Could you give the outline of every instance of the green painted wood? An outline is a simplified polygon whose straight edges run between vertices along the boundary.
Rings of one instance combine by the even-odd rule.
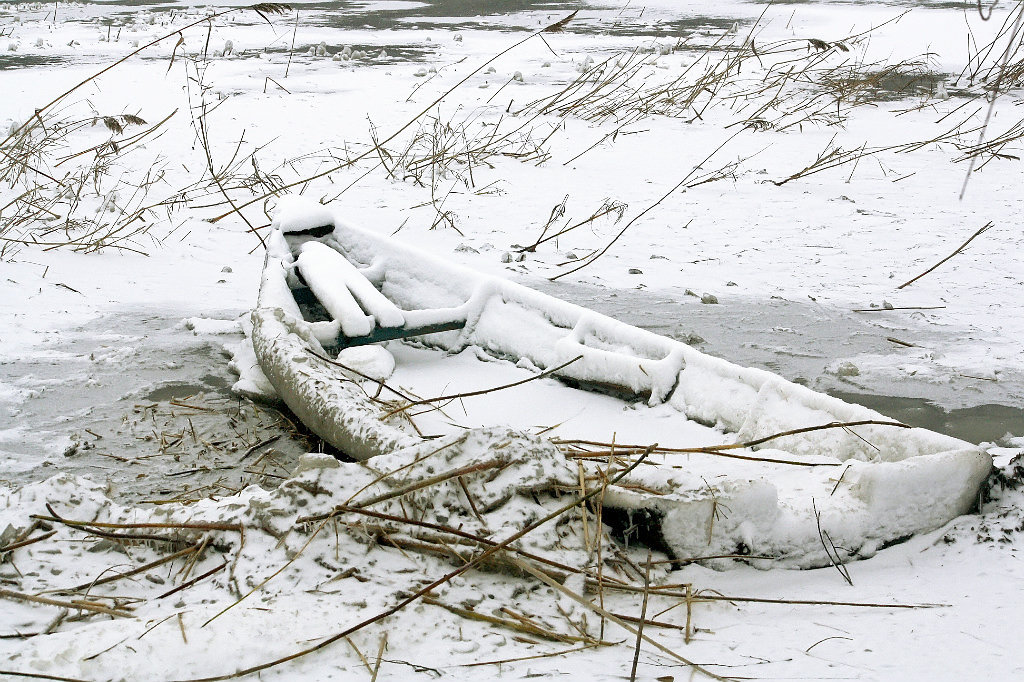
[[[346,337],[341,333],[338,338],[338,347],[342,348],[373,344],[386,341],[406,338],[462,329],[466,324],[466,320],[454,320],[436,324],[417,327],[403,327],[389,328],[375,327],[370,335],[361,337]]]
[[[359,337],[349,337],[339,334],[336,344],[337,348],[344,348],[365,345],[406,338],[462,329],[466,324],[466,320],[452,320],[435,324],[416,327],[407,327],[387,328],[375,327],[370,335]],[[318,302],[311,289],[305,286],[290,290],[297,304],[301,306],[310,306]]]

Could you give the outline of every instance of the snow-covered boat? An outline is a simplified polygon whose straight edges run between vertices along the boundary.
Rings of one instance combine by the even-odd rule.
[[[257,309],[252,312],[252,342],[260,366],[282,400],[312,431],[351,457],[363,460],[422,444],[427,439],[496,424],[516,428],[530,444],[554,432],[582,486],[599,476],[613,454],[636,454],[658,441],[646,462],[604,493],[603,504],[624,526],[645,531],[678,558],[739,555],[770,558],[773,564],[806,567],[871,555],[879,548],[916,533],[933,530],[971,510],[992,464],[984,450],[949,436],[893,423],[877,412],[824,395],[763,370],[745,368],[702,353],[685,344],[625,324],[520,285],[448,263],[385,237],[346,224],[321,205],[292,197],[284,199],[274,221]],[[468,392],[479,394],[466,402],[445,402],[458,419],[416,397]],[[513,383],[516,387],[490,393],[486,387]]]

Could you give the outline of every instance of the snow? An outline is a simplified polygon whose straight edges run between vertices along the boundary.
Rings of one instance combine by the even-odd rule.
[[[400,327],[406,323],[399,309],[380,293],[349,261],[332,249],[318,242],[308,242],[302,246],[302,254],[299,258],[298,267],[305,274],[309,270],[307,281],[311,281],[311,288],[320,287],[326,288],[339,279],[368,314],[374,318],[378,326],[389,328]],[[313,259],[319,259],[319,266],[314,277],[314,267],[310,261],[317,262]]]
[[[336,252],[325,247],[326,251],[318,249],[304,248],[296,263],[298,268],[314,293],[335,320],[339,322],[342,332],[349,337],[360,337],[369,335],[374,326],[374,318],[363,312],[343,278],[340,282],[331,276],[338,268]],[[327,254],[335,254],[334,258]]]
[[[245,522],[245,542],[234,531],[174,532],[188,545],[206,535],[212,544],[190,569],[184,558],[88,591],[90,600],[136,609],[130,618],[60,616],[61,608],[5,599],[0,612],[0,669],[83,679],[181,679],[226,674],[307,648],[381,611],[460,564],[427,552],[396,548],[355,514],[315,535],[296,519],[332,509],[387,469],[407,484],[422,472],[397,469],[462,435],[474,444],[438,452],[434,471],[481,463],[506,434],[479,425],[509,424],[530,454],[492,487],[470,473],[465,484],[498,538],[572,498],[580,474],[532,434],[689,447],[756,437],[799,425],[875,414],[817,392],[910,398],[951,409],[930,426],[993,442],[967,450],[952,436],[874,427],[840,429],[766,442],[756,456],[812,459],[824,445],[841,465],[819,476],[790,471],[779,485],[742,473],[748,465],[704,454],[654,455],[633,480],[676,488],[679,524],[665,524],[674,544],[705,554],[784,536],[823,551],[787,495],[803,478],[832,542],[846,554],[851,586],[834,567],[793,571],[759,558],[652,567],[652,581],[730,596],[937,606],[915,609],[715,601],[692,603],[693,633],[649,627],[644,632],[721,674],[749,677],[939,680],[1019,678],[1021,492],[1019,458],[1024,442],[1023,316],[1018,142],[978,166],[960,200],[968,162],[956,160],[977,138],[986,102],[965,105],[966,31],[985,44],[1017,5],[998,6],[991,22],[942,2],[923,2],[846,53],[822,55],[824,62],[867,65],[927,56],[923,87],[901,94],[888,82],[841,121],[762,130],[741,125],[765,100],[743,96],[766,72],[748,60],[706,110],[605,120],[516,113],[527,103],[563,90],[587,64],[642,50],[638,82],[651,85],[702,73],[701,50],[729,31],[740,42],[764,9],[756,44],[792,39],[794,59],[813,54],[806,38],[833,42],[898,17],[905,9],[888,3],[820,2],[764,7],[747,3],[586,3],[564,32],[530,40],[482,70],[435,107],[429,103],[498,51],[570,12],[534,4],[457,9],[390,0],[335,8],[317,5],[267,21],[248,11],[202,22],[209,8],[177,3],[8,3],[0,8],[0,129],[19,126],[55,96],[152,38],[174,35],[78,91],[61,110],[74,120],[129,113],[166,124],[85,184],[74,217],[104,225],[140,209],[146,229],[93,252],[3,241],[0,271],[0,547],[52,508],[68,518],[115,522]],[[216,390],[270,398],[270,385],[243,333],[261,281],[269,296],[299,283],[282,233],[265,229],[291,202],[302,204],[287,232],[351,222],[374,236],[343,254],[403,312],[407,325],[465,319],[467,329],[435,337],[451,357],[408,343],[343,351],[342,364],[397,388],[417,387],[426,397],[519,381],[583,353],[578,379],[614,374],[623,386],[650,394],[645,405],[571,391],[549,378],[414,417],[433,441],[420,442],[403,420],[366,421],[364,434],[390,440],[393,459],[358,464],[286,450],[238,415],[277,414]],[[294,661],[262,671],[261,679],[369,679],[383,634],[389,635],[377,679],[533,677],[629,678],[635,636],[606,622],[606,648],[552,642],[417,600],[397,614]],[[0,589],[39,595],[166,557],[168,543],[108,542],[56,523],[54,537],[1,554]],[[564,635],[600,635],[599,617],[522,574],[473,570],[436,589],[437,602],[513,621],[502,606]],[[982,471],[990,454],[1002,472],[983,490],[980,509],[894,546],[859,533],[865,519],[932,524],[925,509],[951,515],[975,504],[949,474]],[[954,141],[880,153],[776,187],[832,144],[850,150],[927,140],[962,121],[965,132]],[[577,514],[576,522],[540,528],[522,541],[574,567],[592,561]],[[37,161],[60,179],[96,154],[55,162],[113,138],[103,125],[83,127]],[[721,179],[679,190],[632,223],[606,254],[574,275],[547,282],[602,247],[711,153],[698,175],[722,168]],[[449,480],[424,518],[481,529],[461,486]],[[273,192],[242,211],[269,242],[266,253],[238,215],[210,222],[228,208],[207,167],[222,168],[234,203]],[[622,362],[622,344],[573,303],[655,331],[627,335],[637,360]],[[637,678],[689,678],[691,671],[644,645]],[[336,368],[308,366],[310,390],[325,397],[361,387],[338,382]],[[1015,91],[997,102],[986,139],[995,139],[1019,121]],[[393,234],[409,281],[388,279],[375,237]],[[683,598],[651,594],[649,612],[685,628]],[[564,202],[547,235],[593,216],[608,200],[628,205],[528,250]],[[940,261],[989,219],[996,225],[935,271],[902,290],[895,287]],[[375,154],[310,182],[303,179],[347,163],[427,109],[427,114]],[[647,549],[626,549],[641,576],[619,558],[607,575],[641,584]],[[607,590],[605,608],[636,617],[641,596]],[[540,306],[527,288],[487,284],[497,274],[572,302]],[[339,324],[323,322],[301,330],[309,347],[338,337]],[[144,503],[170,487],[198,491],[192,504]],[[196,450],[194,458],[162,452],[156,444],[173,431]],[[508,144],[479,160],[464,153],[494,135]],[[516,487],[536,477],[563,488],[559,497]],[[211,159],[198,142],[196,119],[205,103]],[[513,365],[492,355],[522,356],[526,328],[539,352]],[[450,163],[430,164],[433,142],[454,144]],[[228,566],[166,599],[157,596],[226,562]],[[679,347],[665,335],[692,343],[750,370]],[[577,574],[562,582],[576,593],[594,588]],[[268,578],[267,584],[205,626],[211,618]],[[412,541],[410,528],[387,527],[398,542]],[[26,188],[2,185],[2,206]],[[23,238],[0,221],[0,239]],[[890,516],[893,503],[921,512]],[[289,323],[264,311],[260,324]]]

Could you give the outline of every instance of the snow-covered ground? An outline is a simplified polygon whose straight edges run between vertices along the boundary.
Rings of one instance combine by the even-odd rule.
[[[302,3],[281,15],[240,10],[206,22],[207,6],[111,2],[0,6],[0,130],[14,132],[50,100],[152,38],[172,36],[86,84],[44,114],[49,147],[29,164],[65,182],[97,155],[69,156],[116,138],[119,149],[85,177],[74,211],[59,202],[54,221],[18,221],[49,195],[10,204],[26,186],[0,187],[0,477],[0,548],[11,543],[49,501],[62,516],[112,522],[195,519],[262,523],[242,544],[229,530],[206,530],[214,547],[189,569],[178,560],[90,591],[104,607],[135,607],[132,617],[58,618],[62,607],[5,600],[0,617],[0,670],[84,679],[183,679],[232,673],[307,648],[382,610],[453,566],[429,555],[377,546],[333,529],[301,551],[308,534],[280,534],[284,521],[323,503],[308,483],[324,461],[298,455],[301,440],[271,412],[231,397],[222,346],[239,341],[236,320],[254,304],[264,253],[249,224],[265,235],[273,197],[211,223],[230,207],[205,169],[212,165],[235,205],[337,167],[387,139],[385,152],[292,188],[337,207],[349,220],[486,273],[503,275],[745,364],[761,365],[820,390],[904,399],[966,410],[950,429],[989,442],[1000,466],[1020,452],[1024,433],[1024,332],[1018,143],[979,156],[961,199],[971,149],[988,112],[981,83],[960,75],[1017,6],[999,7],[989,21],[953,3],[680,4],[664,0],[643,3],[436,3]],[[1019,496],[1009,492],[946,527],[850,565],[851,587],[836,570],[761,571],[742,565],[720,573],[697,565],[655,574],[656,581],[747,598],[940,605],[913,609],[715,601],[693,604],[691,642],[678,629],[644,628],[657,641],[721,675],[773,679],[1013,679],[1022,675],[1014,638],[1020,623]],[[527,659],[584,644],[544,640],[418,602],[351,637],[261,674],[269,678],[359,679],[371,676],[382,635],[389,637],[377,679],[527,677],[629,679],[635,636],[608,623],[602,638],[620,645]],[[54,537],[1,555],[0,590],[37,594],[78,584],[168,555],[159,543],[119,546],[59,525]],[[586,611],[537,581],[475,572],[455,580],[436,600],[513,620],[503,606],[573,638]],[[121,226],[146,228],[104,249],[59,247],[80,233],[59,230],[65,215],[83,224]],[[644,644],[636,679],[689,679],[690,671],[670,656]],[[984,140],[994,140],[1021,121],[1018,91],[997,101]],[[192,469],[220,500],[181,506],[138,502],[184,494]],[[752,34],[756,51],[703,88],[685,89],[741,46]],[[263,469],[236,470],[248,448],[276,436],[278,470],[254,452]],[[203,623],[297,555],[297,559],[261,589],[204,628]],[[639,616],[639,596],[609,593],[608,611]],[[988,221],[994,224],[950,260],[904,289],[896,288],[949,255]],[[244,481],[272,486],[292,473],[300,478],[277,493],[251,488],[235,498],[227,493]],[[164,600],[154,597],[225,562],[232,566]],[[823,157],[843,164],[777,185]],[[783,83],[778,74],[820,58],[804,79]],[[528,36],[578,9],[565,31]],[[653,618],[685,626],[686,604]],[[568,273],[624,230],[608,251],[578,272]],[[661,595],[650,600],[648,615],[680,602]],[[591,96],[559,112],[550,97]],[[669,82],[679,85],[672,98],[652,95]],[[526,42],[473,73],[493,56],[524,38]],[[585,223],[522,253],[543,236]],[[136,145],[130,138],[171,116]],[[600,617],[587,613],[590,636]],[[457,158],[437,158],[447,144]]]

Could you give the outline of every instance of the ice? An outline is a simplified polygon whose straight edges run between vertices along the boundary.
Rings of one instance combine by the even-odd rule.
[[[259,363],[280,397],[311,430],[357,459],[364,459],[403,447],[415,440],[397,426],[380,421],[380,415],[367,394],[351,376],[339,381],[336,369],[314,356],[310,350],[321,356],[326,355],[304,323],[289,316],[280,309],[264,308],[253,311],[253,345]],[[346,411],[336,410],[338,404],[346,405]]]
[[[252,343],[252,324],[250,316],[246,316],[240,324],[245,338],[235,342],[224,344],[224,350],[231,356],[230,368],[238,374],[238,380],[231,386],[234,392],[251,398],[268,402],[274,402],[278,400],[277,393],[259,365]]]
[[[224,335],[237,334],[241,332],[242,328],[239,320],[226,320],[198,317],[191,317],[184,321],[185,326],[196,334],[207,334]]]

